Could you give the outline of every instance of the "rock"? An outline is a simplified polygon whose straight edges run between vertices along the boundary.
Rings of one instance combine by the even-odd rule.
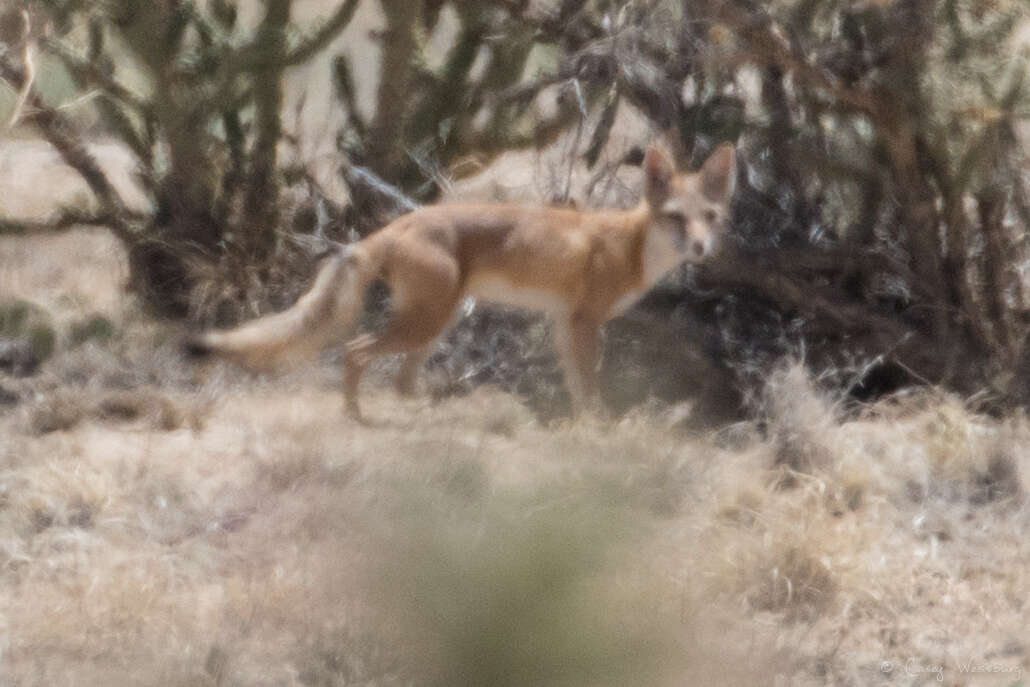
[[[15,300],[0,304],[0,355],[0,369],[16,375],[29,375],[34,373],[40,364],[53,353],[56,343],[56,336],[50,314],[40,306],[25,300]]]
[[[0,371],[16,376],[28,376],[33,374],[37,371],[40,361],[29,342],[24,340],[0,339]]]
[[[5,406],[11,406],[17,404],[20,400],[19,395],[1,386],[0,387],[0,407]]]

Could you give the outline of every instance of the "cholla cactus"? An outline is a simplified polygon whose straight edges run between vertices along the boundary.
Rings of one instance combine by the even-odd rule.
[[[181,1],[142,3],[123,0],[104,2],[33,0],[26,5],[51,28],[40,42],[45,56],[59,59],[82,90],[93,95],[105,130],[118,138],[136,155],[140,180],[153,199],[154,213],[145,217],[128,217],[116,193],[82,143],[84,137],[61,112],[50,107],[32,90],[30,64],[7,51],[1,64],[5,78],[24,89],[33,113],[30,118],[90,184],[104,210],[104,219],[129,246],[133,285],[159,313],[184,315],[192,286],[190,264],[215,261],[231,253],[237,266],[264,261],[276,245],[280,220],[279,188],[283,185],[276,150],[281,138],[282,72],[321,51],[348,23],[358,3],[354,0],[343,1],[322,26],[302,34],[290,21],[291,0],[268,0],[258,30],[248,33],[237,25],[236,6],[231,0],[214,0],[203,4]],[[253,111],[253,125],[245,125],[244,111]]]

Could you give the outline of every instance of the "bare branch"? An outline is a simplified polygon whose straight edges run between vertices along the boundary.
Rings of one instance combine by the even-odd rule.
[[[24,118],[35,124],[44,136],[55,148],[66,163],[80,174],[99,201],[103,212],[110,220],[109,227],[121,239],[127,243],[134,243],[135,236],[128,223],[124,203],[99,164],[62,113],[47,104],[30,83],[27,89],[26,101],[33,111]],[[0,77],[7,81],[17,90],[24,89],[28,80],[24,71],[13,64],[6,58],[0,58]]]
[[[366,168],[347,163],[343,167],[342,171],[345,179],[353,192],[370,192],[388,201],[402,213],[411,211],[418,208],[419,204],[395,186],[387,182],[370,170]]]
[[[59,40],[48,39],[43,42],[44,48],[59,58],[66,67],[74,74],[85,81],[102,89],[108,94],[123,103],[137,110],[143,115],[148,117],[152,116],[152,108],[151,104],[122,84],[97,64],[77,55]]]
[[[830,79],[825,72],[811,65],[791,42],[780,37],[773,29],[773,21],[766,13],[756,9],[750,12],[732,3],[718,3],[717,16],[728,25],[737,27],[748,46],[745,51],[713,59],[717,64],[730,65],[757,60],[760,64],[777,66],[785,73],[790,73],[809,87],[821,90],[839,102],[847,105],[858,111],[871,115],[878,114],[877,102],[869,92],[855,88],[851,88]]]
[[[30,17],[27,10],[21,9],[21,16],[23,23],[23,62],[26,76],[18,95],[14,109],[7,127],[12,127],[16,125],[20,118],[30,91],[35,79],[35,44],[29,37],[31,32]]]
[[[284,58],[284,66],[295,66],[308,60],[322,50],[348,26],[359,4],[359,0],[345,0],[335,14],[314,34],[299,45],[291,49]]]
[[[87,226],[110,227],[115,220],[111,215],[104,213],[85,212],[74,209],[66,209],[56,214],[43,220],[22,220],[7,218],[0,218],[0,235],[24,235],[45,234],[59,231],[77,226]],[[131,221],[145,221],[147,216],[139,213],[127,212],[124,219]]]
[[[795,310],[807,313],[828,323],[836,330],[842,332],[873,334],[892,345],[917,334],[917,330],[894,317],[889,317],[862,303],[840,297],[825,289],[820,290],[792,275],[775,262],[771,263],[740,251],[731,250],[718,260],[706,264],[699,269],[706,284],[733,289],[746,289],[760,294],[785,310]]]
[[[241,74],[260,72],[266,70],[279,70],[301,64],[320,52],[345,29],[350,22],[360,0],[345,0],[335,14],[315,33],[300,44],[277,55],[269,55],[262,35],[246,46],[231,49],[224,45],[211,45],[189,64],[179,68],[177,75],[186,80],[194,79],[200,75],[204,65],[214,62],[220,65],[221,82],[227,85],[232,84]]]

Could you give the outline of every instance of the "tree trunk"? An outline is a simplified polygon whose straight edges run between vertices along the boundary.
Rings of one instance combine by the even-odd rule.
[[[251,168],[244,209],[245,250],[256,260],[265,259],[272,249],[279,220],[279,183],[277,177],[277,148],[281,135],[281,110],[283,102],[282,75],[286,52],[286,30],[289,22],[292,0],[268,0],[266,12],[256,43],[263,51],[259,66],[254,75],[255,119],[256,137],[251,158]]]
[[[377,97],[377,109],[369,131],[365,162],[376,173],[391,182],[396,182],[396,170],[403,167],[407,153],[403,146],[403,135],[410,102],[413,61],[418,53],[418,28],[421,23],[421,3],[410,0],[382,0],[382,7],[387,19],[387,26],[382,38],[383,48]]]

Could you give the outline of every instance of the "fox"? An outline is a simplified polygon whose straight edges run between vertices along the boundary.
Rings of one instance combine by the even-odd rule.
[[[719,146],[696,172],[678,170],[665,146],[655,142],[648,146],[642,162],[644,182],[641,198],[633,208],[596,210],[507,204],[443,203],[413,210],[359,241],[339,246],[322,263],[310,289],[285,311],[263,316],[230,330],[210,330],[189,338],[186,348],[191,355],[217,355],[254,367],[282,358],[316,353],[335,339],[351,337],[344,345],[343,392],[345,413],[363,423],[358,391],[363,374],[378,356],[404,354],[394,385],[405,396],[414,392],[418,370],[434,342],[448,326],[458,305],[467,297],[546,312],[553,323],[554,339],[575,415],[597,400],[602,326],[637,302],[658,280],[684,262],[701,263],[716,254],[726,231],[737,177],[736,150],[729,142]],[[363,310],[367,288],[379,278],[390,287],[389,320],[379,331],[352,336],[353,325]]]

